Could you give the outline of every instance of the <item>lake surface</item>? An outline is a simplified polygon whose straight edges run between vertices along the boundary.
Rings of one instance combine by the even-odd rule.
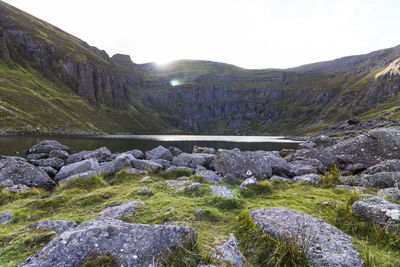
[[[25,156],[25,151],[41,141],[50,139],[59,141],[59,142],[72,148],[75,152],[85,150],[93,150],[105,146],[113,152],[122,152],[134,149],[139,149],[143,151],[149,150],[159,145],[167,146],[175,146],[186,152],[192,152],[193,146],[199,146],[212,147],[216,149],[221,148],[227,149],[238,148],[244,151],[267,150],[265,151],[280,150],[284,148],[298,148],[298,142],[288,140],[278,136],[212,136],[190,135],[110,135],[88,136],[43,136],[27,135],[25,136],[0,136],[0,154],[5,155],[16,155]]]

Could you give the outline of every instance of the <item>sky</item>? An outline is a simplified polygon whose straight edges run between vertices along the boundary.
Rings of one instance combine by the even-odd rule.
[[[117,53],[128,54],[135,63],[157,62],[161,64],[178,59],[191,59],[208,60],[228,63],[247,68],[285,68],[352,55],[366,53],[400,44],[400,21],[398,13],[400,9],[400,1],[396,0],[111,0],[67,0],[4,0],[8,3],[52,24],[100,49],[104,49],[110,56]]]

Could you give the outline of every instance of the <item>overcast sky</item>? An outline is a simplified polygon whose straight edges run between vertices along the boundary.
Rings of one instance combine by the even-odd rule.
[[[164,62],[176,59],[202,59],[229,63],[247,68],[284,68],[351,55],[365,53],[384,48],[400,45],[400,1],[396,0],[198,0],[72,0],[65,1],[45,0],[4,0],[7,2],[68,32],[101,49],[105,49],[110,56],[116,53],[129,54],[135,63],[156,62]]]

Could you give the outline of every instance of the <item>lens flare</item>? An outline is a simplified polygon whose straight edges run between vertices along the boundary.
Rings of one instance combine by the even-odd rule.
[[[181,81],[177,80],[178,79],[173,79],[171,80],[170,80],[169,84],[172,86],[178,86],[182,84]]]

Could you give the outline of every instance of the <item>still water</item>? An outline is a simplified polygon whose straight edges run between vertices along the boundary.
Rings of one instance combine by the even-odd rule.
[[[222,136],[180,135],[110,135],[88,136],[43,136],[28,135],[24,136],[0,136],[0,154],[5,155],[17,155],[24,156],[27,149],[41,141],[51,139],[56,140],[76,151],[89,150],[93,150],[105,146],[113,152],[123,152],[128,150],[137,149],[144,151],[149,150],[159,145],[167,146],[175,146],[186,152],[191,152],[194,145],[201,146],[212,147],[216,149],[221,148],[229,149],[238,148],[244,151],[265,150],[269,151],[274,150],[279,150],[285,148],[297,148],[298,143],[278,136]]]

